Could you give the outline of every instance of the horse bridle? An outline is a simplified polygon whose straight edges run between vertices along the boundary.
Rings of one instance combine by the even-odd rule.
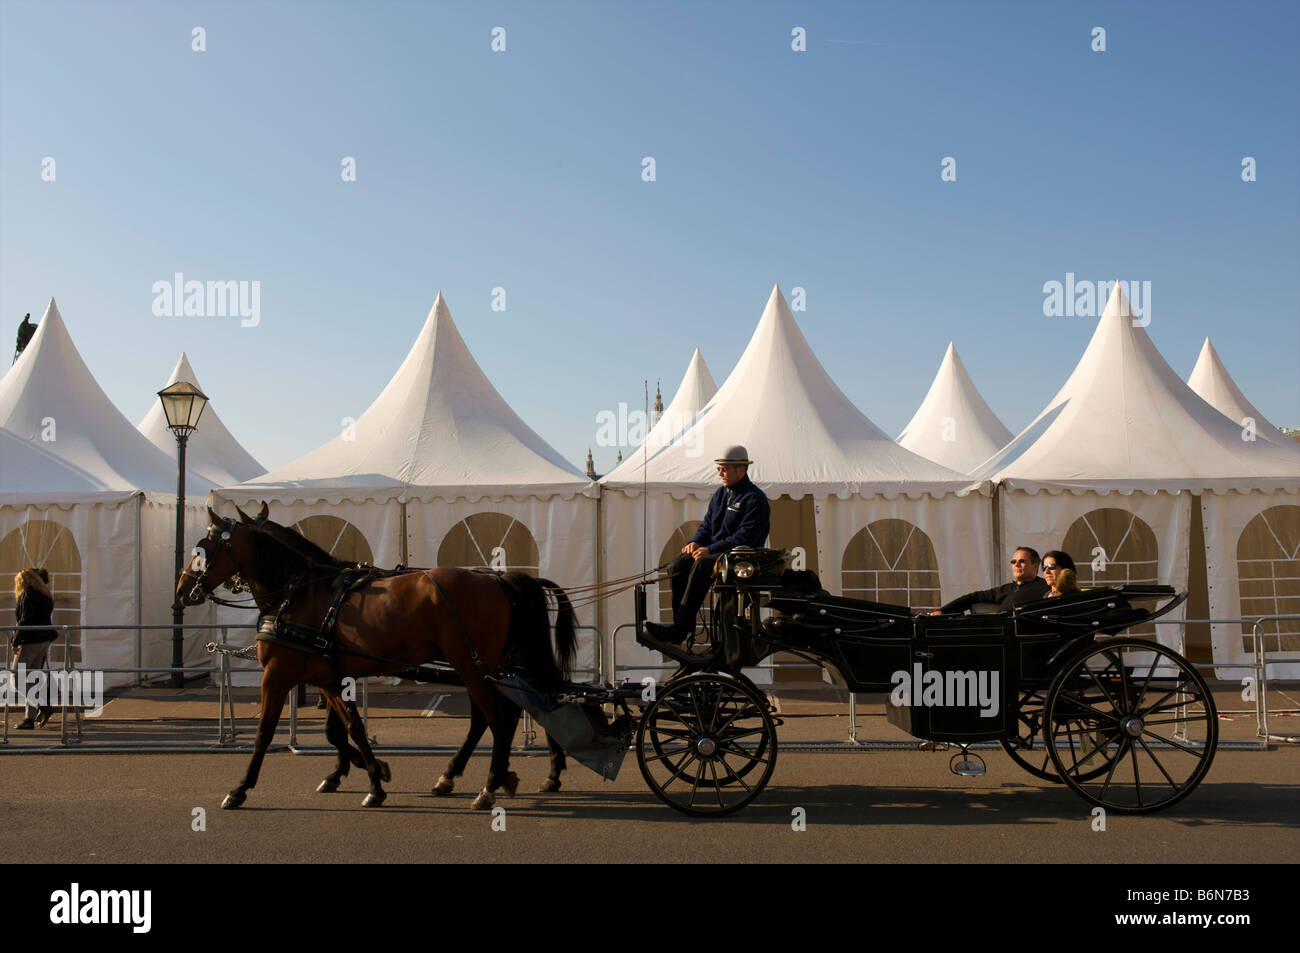
[[[194,583],[186,597],[193,600],[197,595],[202,597],[200,601],[210,601],[219,605],[240,609],[257,607],[255,603],[237,603],[217,597],[214,592],[206,589],[204,579],[207,573],[207,557],[205,552],[202,570],[197,574],[190,573],[188,569],[183,572],[182,576],[193,576]],[[215,542],[228,544],[235,521],[227,518],[222,525],[210,524],[205,537]],[[251,592],[251,588],[238,572],[234,572],[222,585],[233,594]]]

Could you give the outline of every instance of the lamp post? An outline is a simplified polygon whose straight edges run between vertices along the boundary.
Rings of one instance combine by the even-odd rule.
[[[189,436],[195,429],[209,399],[194,385],[185,381],[178,381],[158,392],[169,428],[176,437],[178,445],[178,472],[175,553],[175,577],[178,582],[183,567],[186,457],[186,447]],[[184,608],[178,594],[173,603],[172,672],[170,684],[174,689],[183,686],[183,633],[181,628]]]

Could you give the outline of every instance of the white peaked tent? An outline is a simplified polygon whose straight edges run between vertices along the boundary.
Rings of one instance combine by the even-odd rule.
[[[1263,417],[1245,396],[1228,373],[1208,336],[1204,343],[1195,366],[1188,380],[1188,387],[1241,428],[1253,427],[1258,439],[1264,439],[1286,446],[1296,443]]]
[[[477,564],[533,569],[563,585],[595,582],[596,491],[591,482],[532,430],[503,399],[473,359],[440,292],[407,356],[372,405],[344,433],[297,460],[253,480],[218,491],[215,498],[247,507],[268,500],[274,520],[290,525],[317,514],[341,518],[357,528],[375,565],[437,566],[450,533],[456,532],[462,557],[468,545]],[[519,563],[511,546],[522,537],[535,542],[537,563]],[[489,528],[461,523],[480,514],[492,514]]]
[[[966,477],[899,446],[856,408],[829,376],[808,345],[778,287],[774,287],[754,332],[736,367],[690,425],[657,450],[631,453],[622,466],[602,480],[604,563],[607,577],[622,577],[640,570],[643,559],[652,567],[679,545],[675,535],[685,523],[702,519],[708,500],[719,485],[714,460],[728,445],[743,444],[754,462],[748,474],[773,502],[770,545],[795,550],[797,563],[818,572],[826,589],[843,592],[842,577],[850,544],[862,545],[865,532],[885,521],[906,522],[908,553],[927,549],[928,574],[946,599],[986,584],[991,570],[990,510]],[[890,552],[872,573],[894,570],[889,590],[910,590],[905,577],[914,567],[899,564],[902,552]],[[609,610],[614,622],[631,619],[630,600]],[[619,658],[637,659],[636,649],[619,641]],[[642,487],[646,487],[644,543]]]
[[[203,476],[217,486],[233,485],[254,478],[267,472],[231,434],[218,415],[209,394],[210,401],[203,411],[198,427],[188,439],[186,451],[186,468]],[[161,401],[155,401],[137,429],[175,462],[178,450],[176,438],[168,428]],[[185,381],[203,390],[186,356],[183,352],[163,388],[179,381]]]
[[[1133,520],[1116,545],[1133,555],[1097,550],[1070,553],[1081,566],[1095,558],[1111,561],[1111,578],[1128,562],[1132,579],[1151,576],[1197,595],[1208,572],[1209,605],[1189,603],[1195,617],[1237,617],[1226,597],[1235,586],[1238,536],[1244,523],[1267,507],[1296,501],[1300,485],[1300,445],[1292,449],[1261,440],[1243,440],[1242,428],[1198,397],[1163,360],[1143,327],[1134,320],[1122,286],[1116,283],[1087,350],[1063,387],[1031,424],[973,475],[998,482],[999,536],[1005,550],[1022,542],[1043,549],[1060,548],[1099,530],[1102,509],[1125,511],[1149,527],[1153,538],[1144,546],[1137,541],[1148,532]],[[1217,631],[1213,634],[1215,661],[1241,660],[1241,639]],[[1188,556],[1203,527],[1205,562],[1202,569],[1200,546]],[[1175,628],[1161,626],[1161,638],[1173,639]]]
[[[52,298],[30,343],[0,382],[0,423],[4,461],[0,468],[0,562],[51,561],[55,577],[56,623],[90,625],[169,623],[173,589],[176,465],[132,427],[99,386],[77,350]],[[98,668],[164,666],[170,663],[170,633],[151,631],[139,636],[132,630],[95,630],[73,640],[81,645],[81,664]],[[187,491],[201,499],[213,485],[191,472],[187,476]],[[197,502],[187,516],[187,537],[198,539],[203,523]],[[186,639],[186,664],[199,660],[198,635]],[[105,684],[125,683],[129,677],[109,674]],[[201,609],[186,616],[189,621],[208,621]],[[12,574],[21,566],[0,565],[0,574]]]
[[[961,473],[969,473],[1011,440],[1012,435],[983,400],[966,370],[951,341],[939,369],[923,401],[910,422],[897,439],[900,446]]]
[[[652,453],[669,443],[694,421],[695,417],[717,392],[718,388],[702,357],[699,347],[695,349],[685,374],[672,400],[647,435],[643,445],[630,453],[628,457],[604,478],[617,481],[623,478],[619,474],[633,467],[632,457],[639,459],[643,453]]]

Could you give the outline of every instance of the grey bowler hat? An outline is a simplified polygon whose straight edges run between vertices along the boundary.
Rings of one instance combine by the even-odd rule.
[[[746,447],[739,445],[728,447],[722,456],[714,461],[717,464],[726,464],[749,465],[754,462],[748,458]]]

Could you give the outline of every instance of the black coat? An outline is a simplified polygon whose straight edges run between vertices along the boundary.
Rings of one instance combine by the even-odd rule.
[[[48,626],[52,624],[52,616],[54,605],[52,598],[39,590],[28,587],[22,591],[17,600],[15,611],[17,624],[21,626]],[[26,631],[18,631],[13,640],[13,645],[17,647],[29,643],[39,643],[53,641],[58,635],[52,627],[44,630]]]
[[[1016,606],[1048,597],[1052,590],[1040,576],[1022,585],[1011,582],[995,588],[969,593],[945,605],[940,609],[944,613],[962,612],[978,603],[997,603],[1002,611],[1007,611]]]

